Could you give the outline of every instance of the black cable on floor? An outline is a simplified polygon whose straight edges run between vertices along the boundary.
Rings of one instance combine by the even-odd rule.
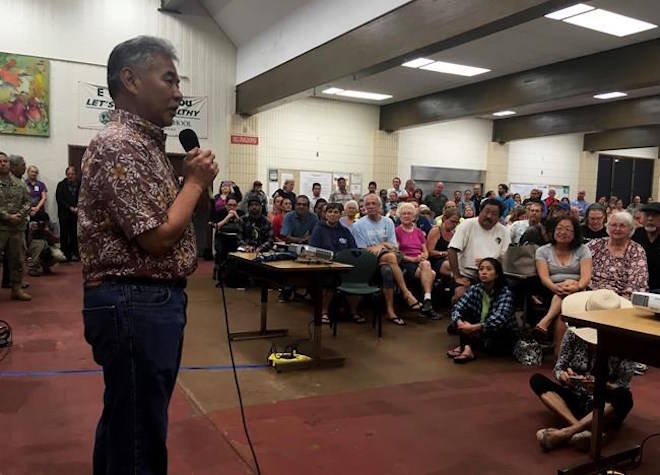
[[[260,467],[258,461],[249,433],[246,421],[241,391],[237,374],[231,341],[227,307],[226,302],[223,280],[221,278],[219,282],[222,296],[226,327],[227,339],[230,355],[233,372],[240,408],[241,417],[244,430],[256,469],[257,475],[261,475]]]
[[[640,448],[639,455],[635,461],[633,462],[631,466],[627,467],[625,467],[625,469],[634,471],[636,469],[640,466],[642,462],[643,454],[644,447],[648,440],[652,438],[660,436],[660,433],[653,433],[648,436],[644,439],[640,445]]]

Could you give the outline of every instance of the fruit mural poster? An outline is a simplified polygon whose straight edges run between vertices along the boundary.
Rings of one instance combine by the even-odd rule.
[[[0,133],[43,136],[49,136],[49,85],[50,75],[49,60],[42,58],[0,52]]]

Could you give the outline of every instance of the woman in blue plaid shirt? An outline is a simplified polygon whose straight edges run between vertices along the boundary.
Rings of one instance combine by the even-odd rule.
[[[487,353],[502,355],[511,354],[517,335],[518,326],[514,316],[514,302],[512,293],[506,284],[502,267],[499,261],[493,258],[484,258],[479,262],[478,271],[479,283],[471,286],[455,305],[452,311],[451,322],[448,328],[449,333],[459,335],[460,343],[458,347],[448,351],[448,356],[454,359],[455,363],[462,364],[474,360],[473,346],[482,349]]]

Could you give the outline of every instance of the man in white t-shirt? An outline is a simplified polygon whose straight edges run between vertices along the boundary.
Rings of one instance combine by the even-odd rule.
[[[407,192],[403,189],[400,188],[401,184],[401,179],[398,177],[394,177],[392,181],[392,186],[393,187],[388,190],[388,194],[393,191],[396,192],[399,197],[399,198],[403,198],[407,197]]]
[[[449,244],[448,257],[456,285],[454,296],[454,302],[462,296],[470,284],[478,278],[476,270],[467,269],[468,266],[476,267],[481,259],[488,257],[499,259],[504,255],[510,243],[510,235],[508,229],[499,222],[502,205],[497,199],[492,198],[484,201],[478,217],[466,219],[457,227],[454,235]]]

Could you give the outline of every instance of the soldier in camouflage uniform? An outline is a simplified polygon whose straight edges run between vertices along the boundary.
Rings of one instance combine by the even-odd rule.
[[[5,153],[0,152],[0,251],[8,247],[11,288],[11,299],[26,301],[31,300],[31,296],[21,289],[23,276],[24,250],[23,240],[27,219],[31,206],[31,200],[26,185],[10,173],[9,159]]]

